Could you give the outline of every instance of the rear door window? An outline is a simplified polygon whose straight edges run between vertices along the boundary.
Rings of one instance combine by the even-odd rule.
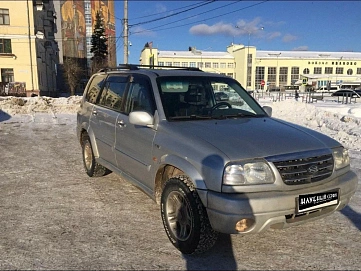
[[[87,102],[95,104],[96,103],[102,88],[106,77],[106,75],[97,75],[95,76],[94,76],[86,93],[85,98],[85,99]]]
[[[129,76],[118,76],[120,75],[114,76],[110,75],[106,81],[105,85],[100,98],[99,105],[112,109],[119,112],[122,112],[122,110],[124,95],[126,91],[129,79]]]

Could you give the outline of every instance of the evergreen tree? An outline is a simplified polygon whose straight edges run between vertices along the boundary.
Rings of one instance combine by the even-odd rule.
[[[105,30],[101,16],[99,12],[100,11],[97,11],[96,16],[93,34],[92,33],[91,40],[91,48],[90,52],[93,53],[92,62],[92,68],[93,72],[102,67],[107,66],[107,60],[108,50],[107,39],[105,34]]]

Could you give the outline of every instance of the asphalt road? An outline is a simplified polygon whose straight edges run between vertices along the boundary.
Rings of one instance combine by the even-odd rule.
[[[215,247],[205,254],[196,256],[184,256],[173,247],[167,238],[162,225],[159,207],[143,193],[114,174],[99,178],[89,178],[83,170],[80,147],[76,139],[74,119],[59,119],[52,121],[42,121],[40,117],[35,122],[11,123],[0,122],[0,155],[1,159],[0,184],[0,270],[35,269],[87,270],[134,269],[152,270],[157,269],[205,270],[266,269],[288,270],[303,269],[330,270],[361,269],[361,194],[359,188],[350,205],[342,211],[317,221],[285,230],[270,230],[263,234],[243,236],[235,235],[231,236],[221,235]],[[354,153],[358,158],[353,161],[352,167],[361,180],[360,153]]]

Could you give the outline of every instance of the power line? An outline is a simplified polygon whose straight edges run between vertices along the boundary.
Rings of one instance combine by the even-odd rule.
[[[256,4],[255,4],[239,9],[229,12],[215,16],[211,18],[208,18],[193,22],[176,26],[157,29],[159,27],[161,26],[159,26],[155,27],[144,30],[133,32],[130,34],[136,34],[151,31],[149,30],[158,29],[156,30],[159,31],[166,30],[176,28],[193,24],[206,21],[220,17],[230,14],[247,9],[264,3],[269,1],[270,0],[265,0],[261,2]],[[191,16],[190,18],[197,16],[199,15],[193,15],[195,16]],[[199,13],[202,14],[207,13],[205,12],[203,13]],[[179,21],[178,19],[177,23]],[[172,23],[167,23],[170,24]],[[239,0],[241,1],[243,0]]]
[[[202,15],[210,12],[213,11],[223,8],[224,8],[231,5],[238,4],[236,3],[240,2],[244,0],[238,0],[234,2],[223,6],[222,7],[218,7],[210,10],[199,13],[198,14],[189,16],[172,22],[166,24],[168,25],[173,24],[177,22],[181,21]],[[161,26],[158,26],[148,29],[149,30],[155,29]],[[143,30],[146,31],[148,30]],[[137,31],[136,33],[138,33]]]
[[[167,11],[160,12],[149,15],[133,18],[133,20],[142,19],[140,18],[144,19],[145,18],[154,16],[166,13],[169,13],[174,11],[179,10],[190,7],[195,6],[200,4],[198,3],[194,3],[196,4],[193,4],[182,7]],[[205,0],[208,1],[210,0]],[[203,0],[202,2],[204,2]]]
[[[203,3],[197,6],[190,8],[187,9],[179,12],[158,18],[142,22],[131,25],[128,26],[131,27],[140,25],[153,22],[158,21],[171,17],[181,14],[185,12],[187,12],[195,9],[212,3],[216,1],[215,0],[211,0],[204,3]]]

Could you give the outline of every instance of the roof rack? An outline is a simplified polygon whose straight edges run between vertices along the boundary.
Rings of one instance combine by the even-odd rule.
[[[186,70],[193,71],[203,71],[198,68],[192,67],[188,67],[168,66],[150,65],[146,65],[128,64],[120,64],[119,66],[115,67],[106,67],[99,70],[98,72],[104,72],[120,70],[138,70],[142,68],[154,69],[156,68],[165,69],[163,68],[170,69]]]

